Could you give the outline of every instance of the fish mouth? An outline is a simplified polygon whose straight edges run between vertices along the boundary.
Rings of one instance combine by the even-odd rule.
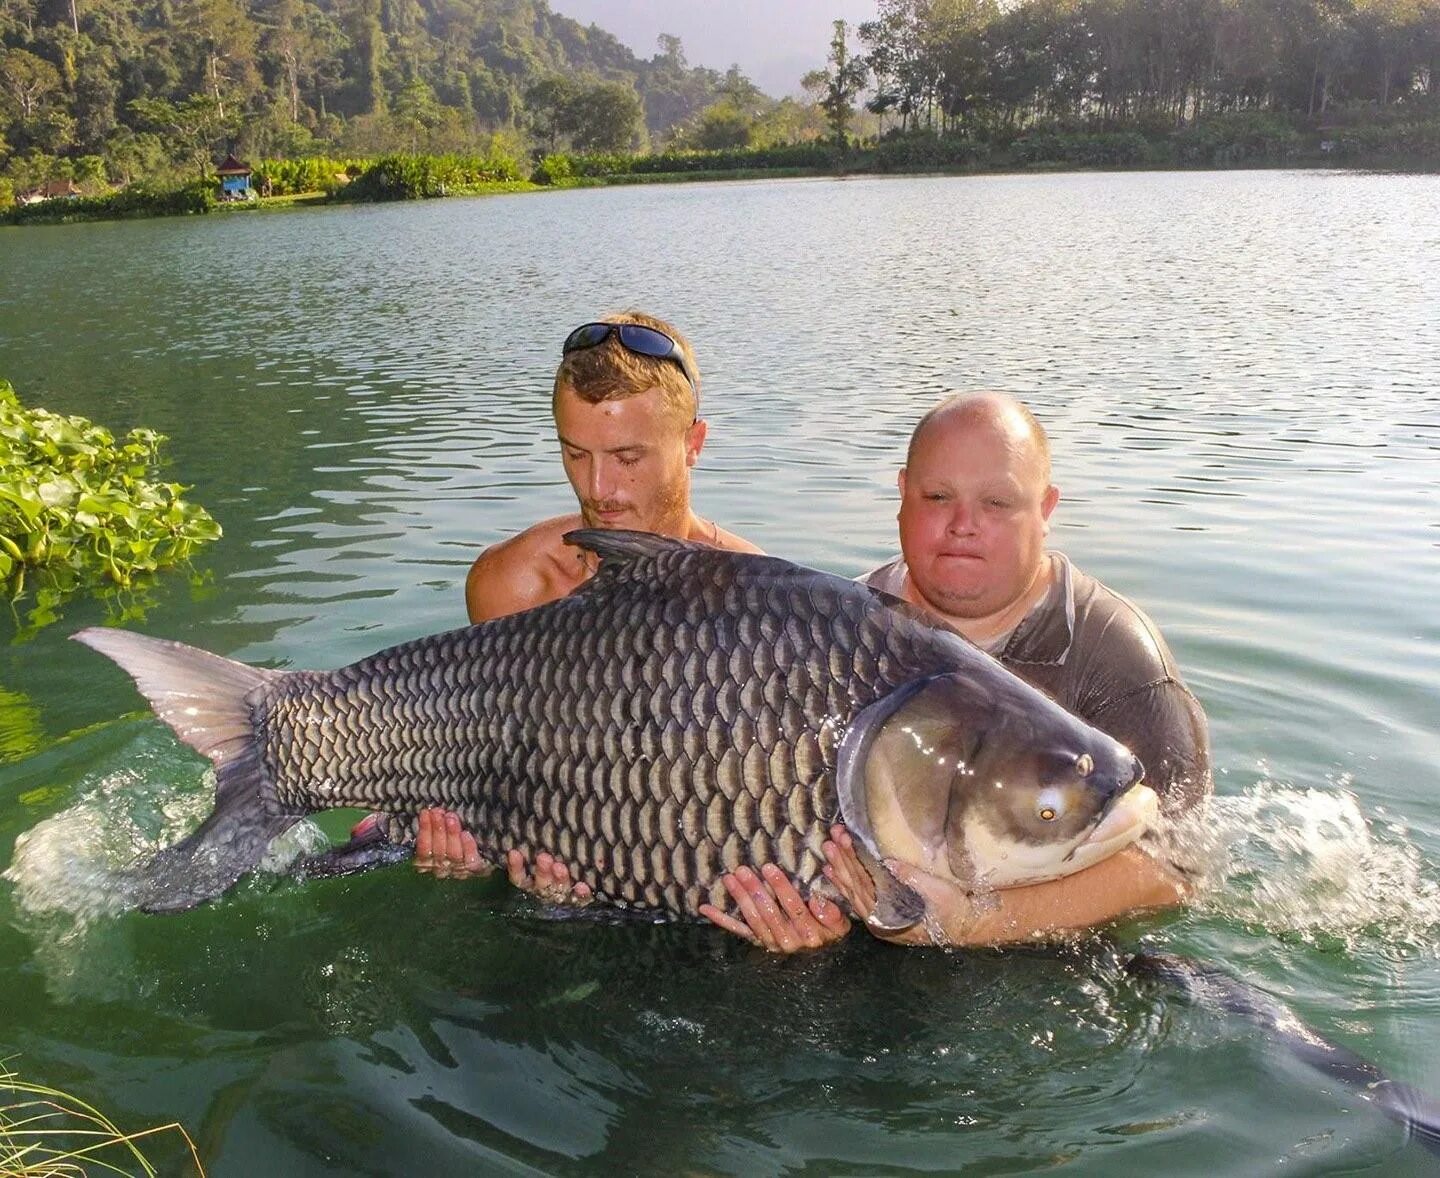
[[[1099,813],[1085,836],[1066,856],[1067,860],[1085,859],[1089,862],[1098,862],[1135,841],[1155,824],[1159,815],[1159,796],[1148,786],[1138,782],[1113,796]]]

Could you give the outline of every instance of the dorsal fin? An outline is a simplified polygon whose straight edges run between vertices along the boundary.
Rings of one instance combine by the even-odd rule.
[[[640,531],[597,529],[577,529],[564,534],[562,539],[565,543],[594,552],[605,562],[625,563],[666,553],[701,547],[675,538]]]

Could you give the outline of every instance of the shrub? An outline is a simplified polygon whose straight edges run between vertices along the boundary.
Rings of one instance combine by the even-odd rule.
[[[562,154],[549,154],[543,157],[535,169],[531,178],[534,183],[544,185],[559,183],[569,180],[574,177],[574,169],[570,158]]]
[[[103,196],[55,199],[12,208],[6,219],[15,224],[64,222],[69,221],[114,219],[135,216],[175,215],[211,212],[217,204],[212,184],[197,181],[181,188],[156,191],[136,186]]]
[[[221,535],[220,527],[203,509],[180,499],[184,486],[153,481],[164,436],[138,427],[118,442],[109,431],[83,418],[23,407],[9,382],[0,381],[0,580],[14,596],[23,590],[27,572],[45,572],[51,583],[66,591],[99,581],[128,587],[136,576],[185,561],[196,547]]]
[[[521,177],[516,161],[497,152],[484,156],[450,154],[442,155],[391,155],[374,160],[346,190],[346,198],[369,201],[385,201],[438,197],[491,184],[517,181]]]
[[[1171,139],[1177,162],[1222,166],[1236,163],[1284,160],[1296,154],[1300,147],[1300,137],[1290,122],[1281,116],[1267,112],[1237,112],[1208,118],[1173,134]]]
[[[1334,136],[1333,154],[1342,158],[1352,159],[1362,157],[1425,161],[1434,164],[1440,164],[1440,119],[1382,126],[1356,127],[1347,128]]]
[[[268,182],[269,190],[268,195],[281,196],[315,192],[332,193],[348,184],[352,168],[357,176],[366,166],[361,161],[323,157],[307,157],[295,159],[262,160],[253,171],[252,183],[258,191],[264,191]]]
[[[1023,165],[1042,163],[1062,163],[1086,167],[1132,166],[1153,161],[1155,157],[1147,140],[1136,132],[1102,132],[1089,134],[1044,133],[1025,136],[1014,143],[1011,149],[1013,161]]]
[[[935,169],[969,166],[987,160],[992,150],[988,144],[956,136],[939,136],[923,132],[888,137],[874,147],[871,153],[873,169],[881,172]]]

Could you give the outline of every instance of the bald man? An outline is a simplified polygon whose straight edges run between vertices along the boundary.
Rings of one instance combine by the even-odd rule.
[[[900,555],[861,578],[864,583],[920,607],[994,655],[1005,666],[1135,752],[1169,816],[1189,810],[1211,790],[1207,722],[1156,627],[1139,608],[1081,571],[1043,544],[1060,494],[1051,481],[1049,440],[1029,409],[1011,397],[986,394],[948,398],[925,415],[915,429],[898,482]],[[954,944],[980,944],[1033,939],[1105,922],[1132,911],[1178,903],[1185,894],[1181,879],[1141,849],[1131,848],[1067,879],[994,893],[979,904],[957,886],[897,862],[895,873],[926,896],[945,939]],[[804,901],[778,867],[768,865],[725,877],[735,911],[701,910],[718,925],[778,952],[818,947],[848,933],[849,918],[820,896]],[[841,827],[826,845],[828,875],[862,919],[874,903],[873,888]],[[917,926],[894,940],[927,943],[933,930]]]

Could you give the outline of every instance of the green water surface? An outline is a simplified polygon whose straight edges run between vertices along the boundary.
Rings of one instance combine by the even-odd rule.
[[[226,528],[196,566],[129,598],[73,600],[46,626],[24,599],[0,620],[0,943],[0,1055],[29,1078],[70,1088],[130,1127],[182,1120],[213,1175],[560,1173],[1226,1173],[1432,1172],[1433,1160],[1363,1100],[1293,1061],[1253,1025],[1124,974],[1125,951],[1144,944],[1224,965],[1403,1080],[1440,1091],[1440,898],[1440,391],[1440,177],[1235,172],[779,182],[596,190],[388,207],[0,230],[0,371],[28,403],[170,434],[171,472]],[[1185,913],[1128,922],[1062,950],[899,951],[858,935],[826,954],[775,961],[712,929],[549,921],[498,882],[438,882],[401,869],[305,885],[263,875],[218,903],[173,919],[107,911],[104,864],[201,817],[206,768],[144,710],[128,679],[66,636],[110,619],[270,667],[328,667],[463,621],[462,577],[478,549],[570,504],[547,411],[559,340],[577,323],[631,304],[675,318],[696,342],[711,433],[696,476],[697,507],[776,554],[853,576],[894,551],[895,472],[912,422],[947,388],[1000,387],[1027,397],[1051,431],[1061,498],[1051,542],[1155,616],[1211,718],[1217,778],[1203,895]],[[183,1173],[182,1146],[156,1139],[161,1169]]]

